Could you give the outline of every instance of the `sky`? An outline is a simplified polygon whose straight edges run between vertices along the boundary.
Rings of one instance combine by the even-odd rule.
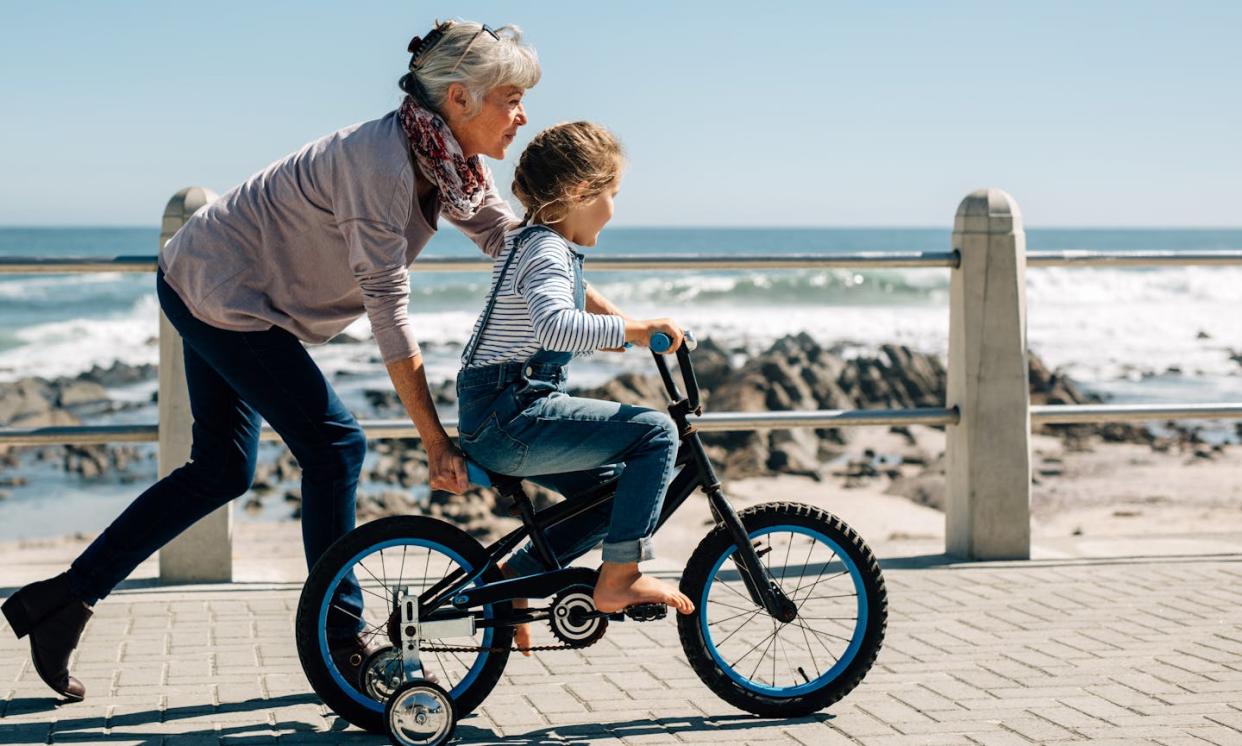
[[[543,79],[526,97],[529,122],[502,162],[488,163],[506,187],[521,149],[540,128],[576,118],[598,121],[620,135],[630,159],[613,224],[643,226],[947,226],[961,198],[980,186],[1002,187],[1017,200],[1029,226],[1242,226],[1242,4],[1232,0],[1168,2],[926,2],[581,2],[424,2],[219,0],[213,3],[0,1],[0,225],[155,225],[168,198],[180,187],[199,184],[221,193],[303,144],[352,123],[379,117],[400,103],[396,82],[408,64],[407,42],[441,17],[519,25],[542,59]]]

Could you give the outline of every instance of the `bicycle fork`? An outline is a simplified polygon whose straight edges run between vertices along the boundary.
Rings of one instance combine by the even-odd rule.
[[[758,553],[736,513],[719,488],[715,487],[707,492],[708,499],[718,523],[724,526],[731,536],[736,550],[731,557],[753,602],[767,611],[770,616],[783,623],[789,623],[797,617],[797,606],[764,569]]]

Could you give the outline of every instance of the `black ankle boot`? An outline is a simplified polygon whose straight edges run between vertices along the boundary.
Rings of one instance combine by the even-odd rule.
[[[71,593],[67,574],[62,574],[51,579],[30,584],[20,589],[5,601],[1,609],[19,639],[30,634],[32,658],[37,672],[46,684],[66,699],[77,701],[84,699],[85,689],[83,683],[68,674],[68,662],[92,613],[91,608]]]

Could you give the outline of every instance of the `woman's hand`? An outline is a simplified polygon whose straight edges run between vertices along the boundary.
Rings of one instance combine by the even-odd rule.
[[[670,337],[671,345],[663,354],[672,354],[680,347],[683,341],[683,330],[670,318],[660,318],[643,320],[625,319],[625,341],[646,347],[650,345],[650,338],[653,333],[662,332]]]
[[[469,486],[464,455],[448,440],[437,443],[429,443],[425,445],[428,457],[429,485],[432,490],[442,490],[457,494],[463,493]]]

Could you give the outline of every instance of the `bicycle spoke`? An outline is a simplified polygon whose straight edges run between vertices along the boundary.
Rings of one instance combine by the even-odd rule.
[[[857,597],[858,593],[854,592],[844,594],[838,594],[826,596],[804,597],[803,602],[812,598],[816,600],[828,600],[840,598],[846,598]]]
[[[409,546],[404,544],[402,546],[402,553],[401,562],[399,570],[397,580],[399,584],[402,581],[407,548]]]
[[[773,629],[773,654],[772,677],[771,681],[774,688],[776,685],[776,669],[779,650],[779,631],[775,619],[772,619]]]
[[[830,580],[843,574],[847,574],[849,570],[844,570],[835,574],[827,578],[823,578],[823,574],[832,562],[831,558],[823,564],[814,582],[801,584],[794,589],[793,593],[795,593],[809,587],[813,589],[816,584],[825,580]],[[835,552],[833,557],[836,557]]]
[[[757,607],[753,604],[749,607],[742,607],[715,600],[708,598],[708,604],[713,604],[727,607],[727,608],[749,612]]]
[[[451,654],[460,666],[462,666],[463,670],[468,672],[470,670],[470,666],[467,666],[461,659],[456,651],[450,651]]]
[[[382,600],[387,608],[387,604],[391,603],[391,599],[378,593],[359,583],[359,589],[366,593],[368,593]]]
[[[445,676],[444,682],[447,685],[451,684],[452,678],[449,673],[439,652],[432,653]],[[457,657],[454,652],[454,657]]]
[[[744,594],[728,585],[717,575],[715,579],[720,581],[720,585],[749,603],[753,603],[749,596]]]
[[[781,579],[780,583],[783,591],[783,586],[788,568],[788,558],[794,542],[794,536],[791,534],[787,547],[787,551],[782,567]]]
[[[829,648],[818,635],[810,639],[815,639],[823,649],[832,657],[835,662],[839,661],[839,657]],[[814,630],[799,624],[796,621],[792,623],[799,627],[805,632],[809,631],[815,633],[816,631]]]
[[[764,649],[764,651],[760,656],[752,673],[748,678],[753,681],[759,667],[763,662],[768,652],[772,647],[775,642],[777,633],[773,632],[771,636],[771,640]],[[775,664],[775,657],[772,658]]]
[[[365,618],[333,602],[332,607],[341,612],[368,625],[370,624]]]
[[[385,589],[390,595],[393,591],[382,581],[361,561],[356,564],[361,567],[369,575]]]
[[[810,642],[810,639],[806,632],[805,628],[802,628],[802,633],[807,646],[807,653],[811,658],[813,667],[814,667],[817,673],[820,673],[819,667],[813,652],[813,647]]]
[[[802,669],[798,666],[795,666],[793,662],[790,658],[788,649],[789,645],[788,640],[783,651],[787,666],[789,666],[791,677],[796,684],[797,682],[796,675]],[[789,625],[782,625],[782,630],[783,630]],[[777,648],[780,649],[779,642]],[[774,686],[776,685],[774,680]]]
[[[814,634],[821,637],[828,637],[843,641],[847,643],[851,642],[851,639],[830,633],[825,632],[801,625],[795,620],[793,624],[800,626]]]
[[[707,626],[709,627],[724,623],[742,616],[748,615],[749,614],[753,616],[755,612],[748,610],[744,610],[744,611],[722,619],[713,622],[709,622]]]
[[[718,648],[722,647],[727,641],[747,624],[758,614],[762,611],[762,609],[758,609],[751,614],[751,617],[744,621],[723,640],[716,644],[717,649]]]
[[[803,600],[799,605],[800,609],[802,604],[805,604],[806,599],[810,597],[815,588],[823,578],[821,578],[811,585],[811,586]],[[826,579],[830,581],[833,579],[842,575],[848,574],[849,570],[844,570]]]
[[[763,639],[748,650],[740,657],[728,666],[736,670],[737,663],[739,663],[752,652],[757,649],[762,645],[766,643],[771,639],[773,635],[766,635]]]
[[[813,617],[798,615],[798,618],[813,621],[857,621],[857,617],[852,616],[848,617]]]
[[[427,581],[428,574],[431,555],[430,548],[427,551],[427,557],[425,563],[423,578],[424,588]]]
[[[386,566],[384,560],[383,548],[379,553],[380,557],[381,569],[381,573],[384,579],[383,584],[386,589],[388,588],[388,578],[386,572]]]

